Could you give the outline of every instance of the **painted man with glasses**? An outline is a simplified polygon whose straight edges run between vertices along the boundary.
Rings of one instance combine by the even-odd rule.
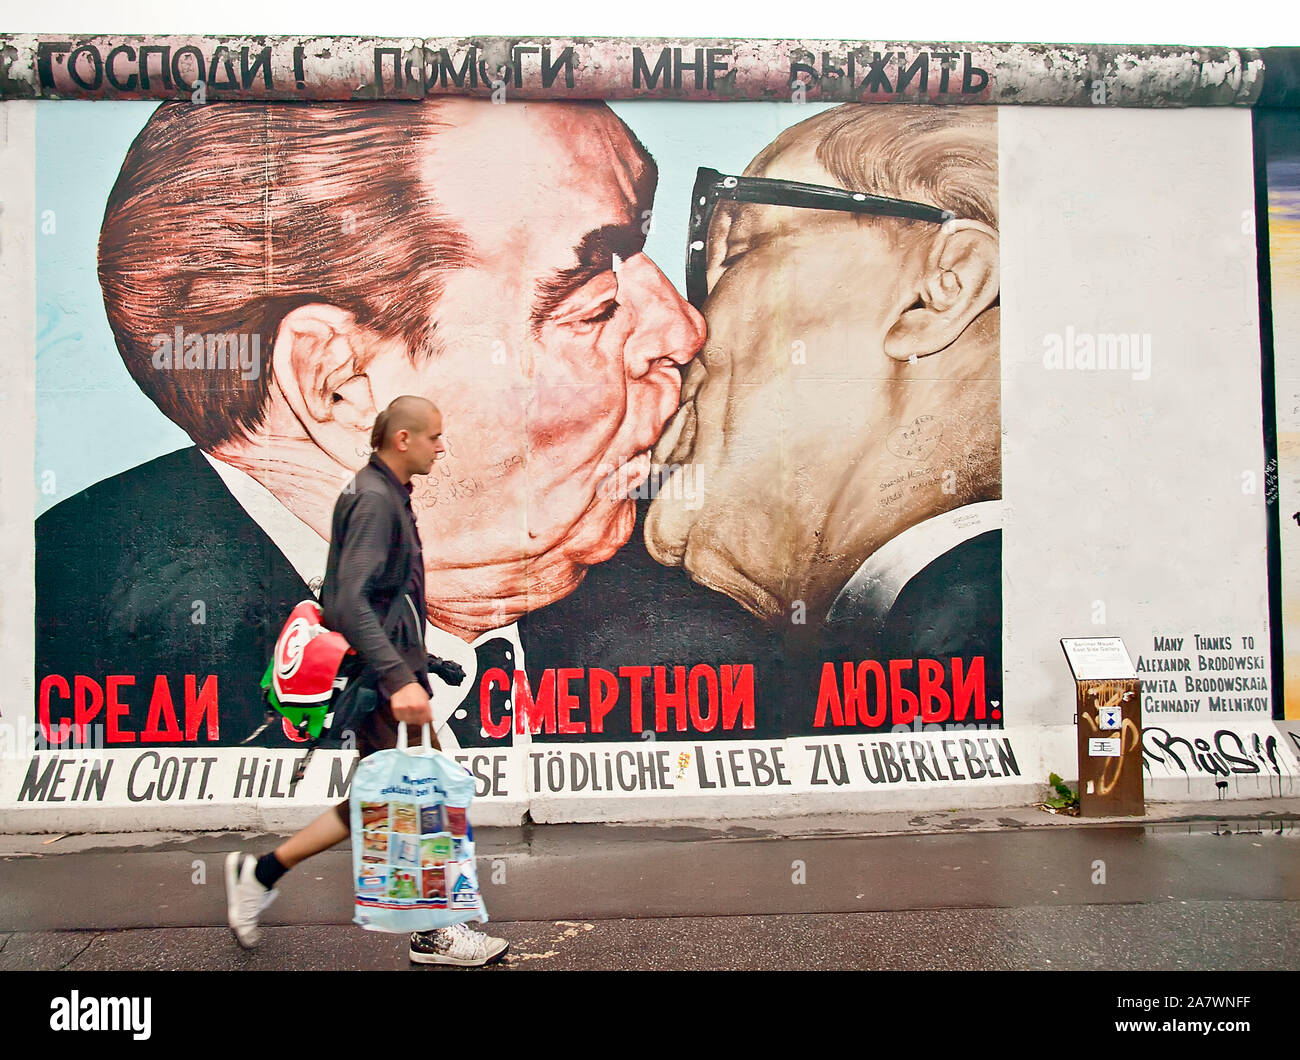
[[[657,462],[689,466],[705,485],[702,500],[688,507],[671,488],[660,491],[646,518],[646,544],[655,560],[684,567],[694,581],[725,594],[772,627],[789,624],[788,642],[821,640],[812,653],[831,659],[836,644],[860,658],[976,653],[997,655],[1000,641],[1000,466],[999,259],[996,113],[992,108],[848,106],[828,110],[785,131],[737,177],[702,169],[695,188],[688,248],[688,295],[706,317],[709,338],[686,372],[682,407],[658,444]]]
[[[999,275],[996,117],[992,108],[850,105],[827,110],[784,131],[738,176],[701,168],[691,199],[686,291],[709,325],[703,349],[685,369],[681,405],[656,447],[653,460],[665,473],[630,542],[610,562],[593,566],[577,593],[535,614],[530,629],[551,654],[599,667],[753,664],[757,694],[753,730],[690,732],[689,739],[767,738],[827,731],[814,725],[825,662],[899,661],[899,684],[917,694],[921,660],[983,662],[987,723],[998,723],[1001,692],[1001,619]],[[614,714],[606,722],[605,739],[645,737]]]

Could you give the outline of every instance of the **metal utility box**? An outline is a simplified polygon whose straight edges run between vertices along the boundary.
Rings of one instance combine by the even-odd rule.
[[[1141,683],[1120,638],[1062,639],[1062,644],[1075,677],[1080,817],[1141,816],[1145,814],[1141,727]]]

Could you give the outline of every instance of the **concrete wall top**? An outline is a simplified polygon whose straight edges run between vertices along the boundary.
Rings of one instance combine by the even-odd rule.
[[[418,99],[426,95],[510,96],[521,99],[560,99],[736,101],[772,100],[1148,107],[1294,105],[1300,96],[1296,49],[1255,49],[1230,47],[633,38],[513,37],[426,38],[157,36],[46,34],[0,36],[0,98],[262,100]]]

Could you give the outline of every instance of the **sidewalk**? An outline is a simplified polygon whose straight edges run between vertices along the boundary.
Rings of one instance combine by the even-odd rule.
[[[550,825],[476,830],[480,880],[494,931],[513,943],[505,968],[1082,967],[1295,967],[1300,961],[1300,921],[1295,911],[1300,799],[1158,805],[1139,819],[1077,819],[1026,807],[674,825]],[[225,927],[222,858],[229,849],[271,850],[279,837],[243,833],[0,836],[0,969],[47,968],[408,968],[400,938],[360,930],[351,924],[349,847],[344,843],[290,872],[265,917],[265,944],[252,954],[238,950]]]
[[[576,829],[597,829],[614,836],[656,837],[665,840],[792,838],[944,834],[1042,828],[1085,828],[1090,826],[1204,824],[1219,820],[1244,821],[1249,820],[1300,823],[1300,797],[1261,799],[1148,803],[1145,816],[1084,818],[1047,812],[1035,806],[1021,806],[933,811],[893,811],[870,814],[822,814],[783,818],[735,818],[722,821],[685,820],[676,824],[617,823],[475,828],[476,848],[481,859],[489,843],[509,845],[512,834],[525,844],[547,835],[560,836]],[[110,846],[153,847],[205,835],[268,836],[276,833],[213,831],[197,832],[157,831],[153,832],[34,834],[0,834],[0,857],[35,855],[43,856]]]

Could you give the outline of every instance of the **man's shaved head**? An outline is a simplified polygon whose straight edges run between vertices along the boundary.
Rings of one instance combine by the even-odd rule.
[[[399,430],[415,432],[424,428],[428,423],[431,415],[438,413],[437,407],[430,401],[422,397],[410,395],[405,395],[397,398],[378,414],[371,435],[371,447],[377,451],[389,445]]]

